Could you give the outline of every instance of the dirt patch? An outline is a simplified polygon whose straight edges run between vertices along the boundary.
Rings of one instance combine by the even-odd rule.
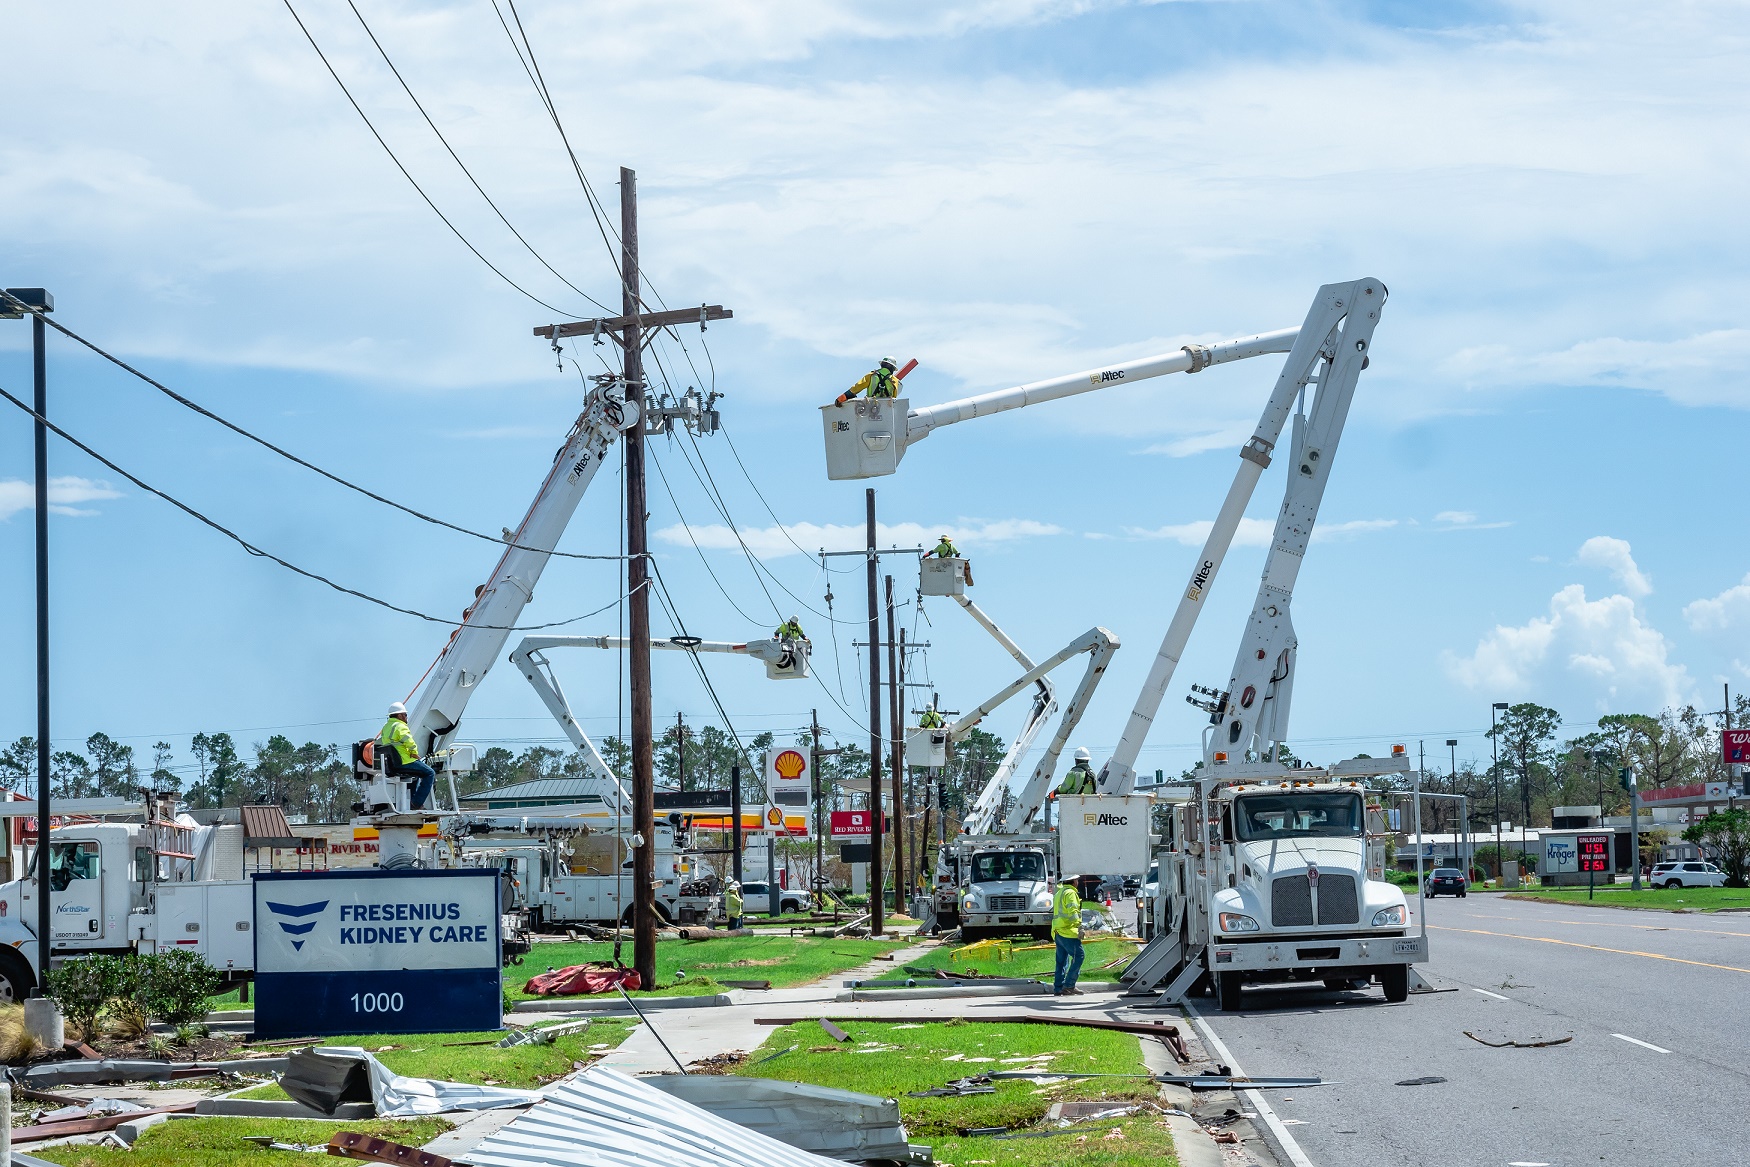
[[[742,1051],[728,1051],[701,1059],[690,1064],[686,1070],[690,1074],[726,1076],[748,1061],[749,1055]]]
[[[753,959],[749,958],[727,962],[705,963],[696,963],[691,966],[698,970],[775,966],[787,963],[783,958],[763,959]]]

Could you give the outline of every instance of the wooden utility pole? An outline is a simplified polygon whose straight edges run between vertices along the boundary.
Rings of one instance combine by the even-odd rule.
[[[878,565],[875,490],[869,487],[866,491],[867,605],[869,640],[870,789],[871,829],[871,883],[869,899],[871,935],[878,937],[883,934],[883,853],[884,839],[881,780],[883,745],[881,704],[880,625],[877,586]]]
[[[634,849],[634,966],[645,988],[656,987],[656,936],[654,848],[655,840],[653,719],[649,600],[649,579],[644,424],[642,415],[645,396],[642,364],[641,283],[637,229],[636,177],[633,169],[620,168],[623,315],[628,318],[623,330],[623,380],[628,399],[638,403],[640,418],[626,433],[626,506],[630,645],[629,666],[634,830],[640,844]]]
[[[824,832],[822,820],[822,790],[820,778],[821,734],[817,709],[811,709],[811,737],[810,776],[812,788],[813,823],[816,846],[815,851],[814,880],[815,886],[810,890],[817,895],[823,886],[822,879],[824,868],[823,862]],[[814,907],[820,907],[817,900]]]
[[[902,800],[903,742],[902,698],[899,686],[900,671],[896,656],[897,641],[895,627],[894,578],[889,574],[885,579],[885,589],[889,686],[889,738],[891,794],[894,816],[893,846],[894,850],[894,909],[896,914],[904,912],[905,876],[905,808]]]

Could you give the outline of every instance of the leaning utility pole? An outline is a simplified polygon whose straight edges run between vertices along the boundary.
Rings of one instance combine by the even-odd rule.
[[[888,672],[889,676],[889,743],[892,804],[894,808],[894,911],[898,914],[904,912],[905,874],[905,810],[902,798],[903,753],[902,704],[899,667],[896,658],[894,579],[889,574],[885,579]]]
[[[820,780],[821,734],[817,709],[811,709],[811,732],[810,779],[812,787],[813,828],[816,845],[815,849],[814,886],[810,891],[817,897],[822,889],[824,833],[822,822],[822,789]],[[818,898],[814,904],[818,910],[819,904]]]
[[[875,491],[871,488],[866,490],[867,607],[869,640],[870,734],[871,883],[869,898],[871,936],[883,935],[883,861],[884,832],[881,783],[881,761],[883,752],[881,703],[880,628],[877,588],[878,563]]]
[[[656,987],[655,846],[653,719],[645,472],[643,348],[635,171],[621,167],[622,314],[629,319],[623,331],[623,383],[629,399],[638,402],[640,418],[626,431],[626,465],[627,583],[629,599],[629,667],[634,828],[637,845],[634,851],[634,966],[644,987]]]

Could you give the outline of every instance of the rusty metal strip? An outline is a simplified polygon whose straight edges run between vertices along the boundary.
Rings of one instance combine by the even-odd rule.
[[[445,1157],[377,1137],[354,1132],[343,1131],[334,1135],[327,1144],[327,1154],[370,1162],[403,1165],[407,1167],[452,1167],[452,1161]]]

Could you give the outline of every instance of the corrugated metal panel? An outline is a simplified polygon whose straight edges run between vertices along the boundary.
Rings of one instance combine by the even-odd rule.
[[[803,1151],[712,1114],[610,1068],[591,1067],[570,1082],[548,1089],[547,1099],[463,1154],[467,1162],[479,1167],[814,1167],[835,1167],[838,1161]]]
[[[250,840],[263,839],[281,839],[291,837],[293,833],[282,808],[276,805],[246,805],[241,808],[241,820],[246,838]]]
[[[536,779],[463,796],[461,801],[473,804],[492,801],[523,799],[562,799],[577,800],[586,795],[599,794],[601,782],[597,779],[581,778],[575,779],[563,778],[559,779]]]
[[[898,1101],[846,1090],[778,1080],[734,1076],[669,1074],[645,1080],[651,1085],[739,1125],[765,1133],[792,1146],[846,1161],[883,1160],[930,1163],[930,1151],[920,1146],[915,1156],[901,1122]]]

